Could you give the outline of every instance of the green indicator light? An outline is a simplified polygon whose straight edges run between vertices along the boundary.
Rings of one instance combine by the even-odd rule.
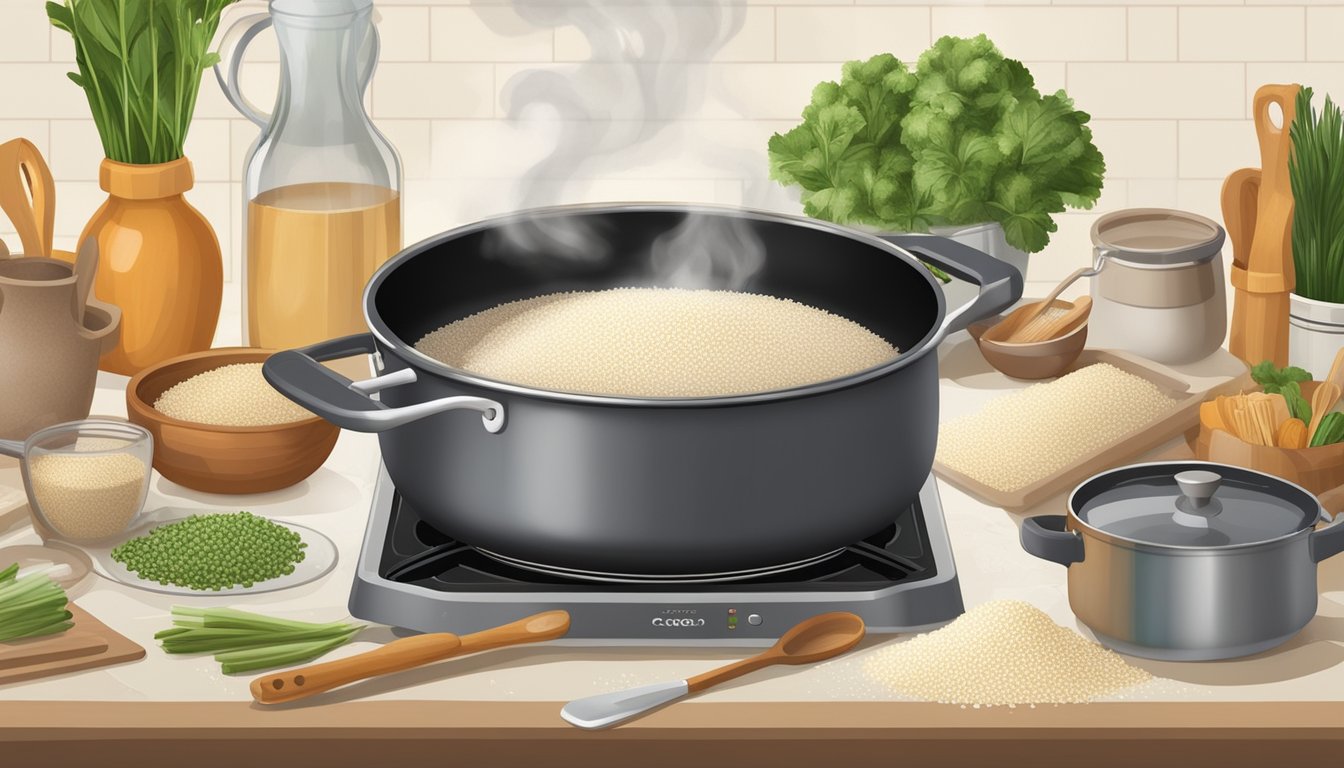
[[[737,617],[735,616],[730,616],[728,619],[728,623],[731,625],[735,625],[737,622]]]

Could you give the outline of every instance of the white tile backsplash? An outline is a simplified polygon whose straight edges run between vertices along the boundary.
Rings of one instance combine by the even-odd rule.
[[[405,171],[404,208],[407,242],[531,201],[686,200],[797,210],[797,194],[767,180],[766,140],[796,123],[818,81],[840,79],[840,62],[888,51],[911,63],[938,35],[988,33],[1007,54],[1027,62],[1042,92],[1065,88],[1086,113],[1109,167],[1104,195],[1093,211],[1061,214],[1050,246],[1032,259],[1030,280],[1056,280],[1090,258],[1089,228],[1099,214],[1127,206],[1178,206],[1218,218],[1220,180],[1231,169],[1260,162],[1248,105],[1257,86],[1267,82],[1303,82],[1344,99],[1344,0],[745,0],[740,28],[711,61],[671,64],[656,74],[659,83],[685,83],[689,95],[684,105],[662,93],[652,100],[669,112],[635,148],[593,157],[529,189],[517,180],[552,150],[562,125],[553,118],[519,125],[504,121],[500,97],[513,77],[538,68],[564,79],[593,52],[577,26],[535,29],[505,0],[377,0],[382,56],[367,102],[379,128],[399,150]],[[74,47],[67,34],[50,28],[39,0],[0,0],[0,141],[20,134],[38,143],[58,179],[57,242],[71,244],[104,195],[95,182],[102,150],[83,93],[65,77],[73,67]],[[259,129],[236,112],[207,71],[187,145],[198,179],[188,198],[216,225],[230,280],[240,279],[243,163]],[[272,110],[281,67],[273,34],[266,32],[248,50],[241,89],[261,111]],[[589,148],[632,129],[608,121],[631,114],[641,91],[627,87],[594,99],[593,121],[567,126]],[[683,0],[601,0],[610,6],[661,3],[664,12],[684,12]],[[264,6],[251,0],[232,9],[225,23]],[[0,216],[0,238],[12,227]]]

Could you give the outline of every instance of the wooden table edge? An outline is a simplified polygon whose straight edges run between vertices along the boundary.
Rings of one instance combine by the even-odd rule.
[[[725,765],[783,765],[885,758],[885,765],[897,754],[933,765],[976,764],[983,760],[1004,764],[1117,766],[1152,761],[1155,749],[1187,766],[1207,764],[1330,765],[1344,751],[1344,702],[1189,703],[1139,702],[982,709],[908,702],[684,703],[618,729],[585,732],[559,719],[560,702],[359,701],[266,709],[247,703],[0,701],[0,754],[27,768],[51,765],[146,766],[189,750],[194,768],[245,763],[261,751],[271,759],[292,758],[329,767],[385,765],[391,753],[399,761],[457,755],[457,764],[535,764],[535,760],[589,766],[671,765],[711,753]]]

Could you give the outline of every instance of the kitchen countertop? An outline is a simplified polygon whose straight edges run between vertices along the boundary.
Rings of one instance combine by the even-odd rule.
[[[865,657],[901,636],[869,637],[853,654],[810,668],[775,668],[750,675],[612,732],[583,732],[560,721],[557,709],[567,700],[619,688],[685,677],[745,655],[741,649],[535,647],[504,649],[342,689],[310,703],[266,711],[249,703],[248,675],[225,677],[210,656],[167,658],[152,640],[175,603],[234,605],[301,620],[343,618],[377,470],[377,442],[371,436],[345,432],[321,471],[293,488],[266,495],[231,497],[194,493],[155,475],[148,506],[244,509],[318,528],[334,541],[341,555],[333,571],[316,582],[279,592],[229,598],[184,598],[142,591],[91,575],[71,592],[78,605],[148,649],[139,662],[0,687],[0,754],[15,754],[14,765],[77,764],[76,753],[105,765],[137,762],[177,745],[190,749],[193,765],[231,764],[257,752],[251,739],[264,739],[268,758],[321,754],[323,765],[372,765],[386,757],[388,740],[395,740],[398,758],[450,754],[509,762],[555,758],[557,748],[586,764],[670,764],[712,748],[721,761],[753,764],[900,754],[904,759],[959,761],[1030,756],[1036,765],[1075,763],[1081,756],[1098,765],[1152,758],[1142,740],[1161,739],[1195,765],[1206,759],[1292,763],[1344,744],[1344,557],[1321,565],[1319,614],[1298,637],[1273,652],[1239,661],[1182,664],[1132,660],[1159,679],[1114,699],[1085,705],[977,709],[902,700],[863,675]],[[1064,569],[1029,556],[1017,545],[1018,516],[985,505],[940,480],[939,486],[966,606],[997,599],[1028,600],[1063,625],[1080,629],[1067,604]],[[942,348],[942,418],[968,411],[1011,385],[988,369],[963,333]],[[0,463],[0,546],[34,543],[16,462]],[[125,378],[101,373],[93,413],[123,415]],[[1180,372],[1203,387],[1237,371],[1230,355],[1222,354]],[[1026,514],[1063,511],[1063,499],[1056,497]],[[332,659],[375,647],[358,641],[329,655]],[[382,641],[394,636],[385,628],[361,636]]]

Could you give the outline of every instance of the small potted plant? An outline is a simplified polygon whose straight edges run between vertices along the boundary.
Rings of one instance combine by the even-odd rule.
[[[1091,208],[1101,193],[1104,159],[1093,143],[1086,113],[1076,110],[1064,91],[1042,97],[1024,64],[1004,57],[986,36],[942,38],[923,54],[912,71],[890,53],[844,64],[841,81],[817,85],[799,126],[769,139],[771,177],[784,184],[801,186],[805,213],[813,217],[887,231],[936,232],[981,248],[1025,271],[1027,254],[1042,250],[1057,227],[1052,216],[1068,207]]]
[[[195,184],[191,164],[182,152],[203,73],[218,57],[208,51],[223,9],[237,0],[65,0],[45,5],[52,25],[73,37],[78,71],[68,77],[85,92],[106,155],[99,172],[100,186],[110,196],[89,221],[79,239],[96,239],[105,268],[97,273],[95,295],[123,309],[121,342],[101,358],[102,369],[129,375],[163,359],[210,347],[222,299],[222,263],[218,241],[210,224],[182,196]]]
[[[1312,373],[1317,380],[1325,378],[1340,347],[1344,344],[1344,192],[1344,117],[1339,106],[1327,96],[1320,113],[1311,106],[1312,88],[1302,87],[1295,104],[1295,117],[1289,130],[1292,147],[1288,168],[1294,204],[1291,237],[1296,286],[1290,296],[1289,363]]]

